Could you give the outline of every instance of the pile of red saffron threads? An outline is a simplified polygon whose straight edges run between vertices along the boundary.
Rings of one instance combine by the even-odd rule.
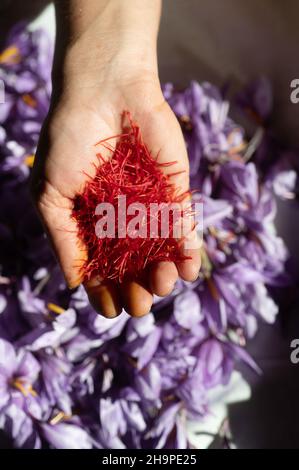
[[[128,112],[124,112],[123,119],[129,118],[129,123],[126,127],[122,126],[122,134],[117,136],[118,140],[115,147],[110,146],[109,140],[115,137],[98,142],[111,152],[111,158],[107,160],[99,152],[97,156],[99,161],[94,178],[89,176],[83,191],[74,197],[72,215],[76,219],[79,238],[87,249],[88,256],[82,268],[82,276],[85,281],[97,276],[104,280],[114,280],[120,283],[126,280],[138,278],[148,266],[155,262],[164,261],[180,262],[186,259],[180,248],[180,242],[173,237],[173,218],[169,217],[169,237],[150,237],[150,203],[164,204],[181,203],[186,197],[186,193],[182,193],[171,183],[170,178],[174,173],[165,174],[161,170],[162,166],[167,167],[176,162],[160,163],[153,157],[142,139],[140,128],[137,124],[133,122]],[[118,232],[119,224],[118,215],[119,196],[126,196],[126,208],[131,204],[142,203],[146,209],[144,220],[147,236],[133,238],[127,235],[120,237]],[[96,227],[99,217],[96,213],[96,207],[101,203],[111,203],[115,210],[115,236],[98,237],[96,233]],[[126,214],[125,219],[126,227],[133,217]],[[160,231],[161,217],[161,212],[157,216]]]

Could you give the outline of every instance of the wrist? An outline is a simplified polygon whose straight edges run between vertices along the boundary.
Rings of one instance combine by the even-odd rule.
[[[89,18],[90,10],[81,7],[82,15],[78,14],[69,15],[67,26],[60,24],[64,17],[61,8],[63,1],[57,9],[57,45],[53,70],[53,81],[66,81],[69,87],[70,82],[81,80],[81,83],[97,80],[119,81],[132,80],[139,76],[146,76],[158,77],[157,56],[157,38],[160,15],[160,0],[144,0],[141,5],[139,0],[131,0],[127,2],[120,0],[97,0],[93,19]],[[70,6],[75,5],[75,12],[81,4],[81,0],[72,0],[66,3]]]

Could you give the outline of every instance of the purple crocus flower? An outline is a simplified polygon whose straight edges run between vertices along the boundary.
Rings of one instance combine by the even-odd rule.
[[[205,389],[209,389],[219,384],[226,385],[229,381],[234,365],[232,358],[228,356],[222,344],[215,339],[211,339],[204,342],[201,346],[199,351],[198,362],[196,367],[204,385]]]
[[[72,415],[72,407],[73,403],[70,396],[71,389],[70,376],[73,368],[71,363],[60,353],[61,357],[57,354],[48,354],[44,352],[38,356],[41,369],[41,375],[43,382],[43,392],[46,394],[49,405],[54,407],[55,406],[67,415]]]
[[[113,401],[109,398],[105,399],[104,398],[100,400],[99,411],[101,426],[101,432],[102,438],[107,444],[112,443],[118,436],[125,435],[129,431],[135,430],[138,432],[142,432],[147,428],[141,411],[137,402],[132,401],[120,398],[120,399]]]
[[[191,185],[196,189],[207,195],[210,195],[213,187],[213,180],[217,171],[217,165],[233,158],[238,152],[244,148],[243,132],[228,117],[229,104],[222,97],[218,89],[207,83],[200,85],[195,82],[191,82],[190,87],[182,92],[175,91],[174,87],[170,84],[164,85],[164,95],[180,122],[183,130],[189,156],[190,164]]]
[[[0,105],[0,122],[6,133],[6,156],[1,165],[2,171],[16,174],[16,181],[27,178],[33,163],[35,150],[42,122],[46,115],[48,110],[51,90],[50,81],[51,60],[53,53],[53,48],[46,35],[39,31],[30,33],[23,25],[19,25],[12,32],[7,40],[6,49],[0,54],[0,79],[5,83],[5,103]]]
[[[50,445],[52,447],[56,449],[91,449],[93,446],[93,440],[86,431],[76,424],[60,422],[60,423],[54,425],[43,423],[40,424],[41,432],[43,436]]]
[[[15,350],[12,344],[5,340],[0,339],[0,395],[0,409],[9,404],[14,403],[24,410],[31,406],[31,402],[35,400],[37,396],[34,386],[40,372],[40,365],[34,356],[29,352],[22,349],[18,351]]]
[[[242,102],[258,122],[258,132],[248,145],[245,141],[245,131],[228,117],[229,104],[219,89],[209,84],[192,82],[187,89],[178,91],[170,83],[164,86],[164,95],[180,122],[188,149],[194,202],[203,202],[202,270],[196,283],[178,282],[171,296],[164,299],[155,298],[152,313],[143,318],[132,318],[125,312],[113,320],[105,319],[94,312],[82,287],[69,292],[50,250],[41,225],[31,206],[27,186],[41,125],[49,106],[51,86],[50,76],[52,47],[43,31],[31,33],[23,25],[13,30],[0,57],[0,78],[5,82],[6,100],[0,107],[0,175],[1,185],[0,234],[0,426],[16,448],[188,448],[188,420],[204,418],[209,412],[209,393],[215,386],[228,384],[235,364],[238,360],[259,371],[242,346],[256,332],[260,319],[273,324],[278,308],[269,294],[268,285],[281,285],[286,282],[284,262],[288,256],[285,247],[273,228],[276,207],[274,193],[287,199],[294,196],[297,171],[296,153],[280,145],[267,128],[272,101],[267,83],[262,82],[246,91]]]
[[[186,429],[186,422],[183,414],[182,405],[179,403],[174,403],[167,406],[163,409],[160,414],[155,420],[152,428],[146,433],[146,439],[154,439],[154,448],[160,449],[164,448],[181,449],[187,448]]]
[[[38,432],[35,428],[34,424],[30,417],[20,408],[12,402],[0,411],[0,428],[10,440],[12,447],[30,449],[40,449],[42,446],[40,437]]]

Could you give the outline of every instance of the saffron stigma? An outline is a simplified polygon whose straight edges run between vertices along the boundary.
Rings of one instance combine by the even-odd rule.
[[[72,214],[77,223],[79,237],[89,254],[82,267],[82,279],[87,280],[99,275],[102,280],[115,280],[120,283],[127,279],[137,278],[147,266],[154,262],[165,261],[180,262],[186,260],[177,237],[173,235],[177,226],[175,217],[169,217],[165,228],[162,222],[161,212],[153,214],[149,209],[153,205],[167,209],[176,204],[180,218],[184,217],[188,211],[184,209],[184,204],[190,192],[182,192],[171,181],[172,173],[164,171],[177,162],[160,163],[157,157],[153,157],[143,141],[139,126],[133,122],[129,113],[124,111],[123,118],[122,135],[116,136],[118,140],[114,148],[109,142],[109,138],[98,143],[111,152],[111,158],[107,161],[99,152],[95,177],[89,177],[82,192],[73,198],[73,209]],[[108,217],[105,221],[104,208],[110,207],[115,217],[115,226],[109,224]],[[141,204],[143,208],[136,217],[135,211]],[[131,208],[129,222],[126,207]],[[140,230],[136,233],[136,223]],[[153,236],[153,225],[156,229]],[[126,201],[125,207],[121,206]]]

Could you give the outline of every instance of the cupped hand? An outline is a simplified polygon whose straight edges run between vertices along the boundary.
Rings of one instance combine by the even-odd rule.
[[[171,177],[174,184],[183,192],[189,189],[188,160],[184,141],[178,121],[163,97],[157,75],[148,71],[144,72],[119,74],[111,66],[90,78],[85,72],[78,74],[72,73],[64,87],[52,103],[51,110],[42,131],[32,178],[32,185],[34,196],[39,213],[43,221],[69,287],[74,288],[82,282],[80,269],[87,255],[85,248],[78,239],[76,222],[72,217],[72,198],[82,190],[87,178],[86,174],[93,175],[99,162],[96,154],[99,150],[93,145],[98,141],[121,133],[121,114],[123,110],[129,110],[134,120],[140,126],[144,142],[154,156],[158,154],[158,162],[177,162],[171,166],[171,173],[179,173]],[[97,311],[107,317],[115,317],[124,309],[133,316],[142,316],[150,311],[154,295],[165,296],[171,292],[179,276],[186,281],[192,281],[197,278],[200,266],[200,259],[195,230],[191,237],[194,241],[194,248],[189,242],[188,249],[181,247],[188,259],[176,265],[172,262],[159,262],[152,266],[142,281],[127,282],[120,285],[94,278],[84,283],[90,302]],[[165,165],[164,172],[170,171]]]

